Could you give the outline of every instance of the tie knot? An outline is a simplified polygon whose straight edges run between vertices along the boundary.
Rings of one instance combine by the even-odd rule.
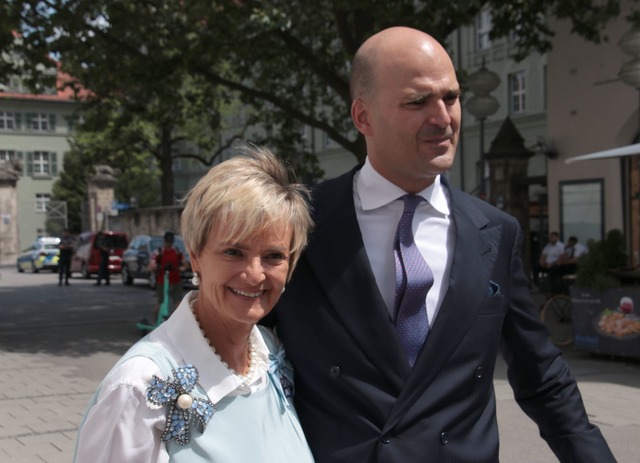
[[[419,203],[425,199],[422,197],[417,195],[408,194],[401,197],[404,201],[404,213],[409,213],[413,215]]]

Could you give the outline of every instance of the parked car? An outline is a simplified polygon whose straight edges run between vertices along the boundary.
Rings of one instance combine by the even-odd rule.
[[[78,237],[75,250],[72,256],[71,265],[70,269],[72,273],[81,273],[84,278],[89,278],[98,273],[101,258],[100,251],[97,246],[96,239],[98,232],[83,232]],[[116,274],[121,272],[122,262],[122,255],[128,244],[128,236],[125,232],[103,231],[107,245],[110,249],[109,263],[108,267],[110,274]]]
[[[162,248],[164,244],[163,236],[138,235],[132,239],[129,246],[122,255],[122,282],[127,285],[131,285],[135,279],[143,279],[147,280],[151,288],[155,290],[156,284],[156,274],[148,269],[150,259],[154,252]],[[193,288],[191,281],[193,275],[190,264],[190,259],[181,236],[175,234],[174,241],[174,246],[183,253],[186,265],[186,269],[180,272],[184,288]]]
[[[23,272],[26,270],[36,273],[40,270],[48,269],[54,272],[58,270],[59,250],[58,246],[61,238],[53,237],[42,237],[35,240],[29,248],[25,249],[17,259],[17,268],[18,272]]]

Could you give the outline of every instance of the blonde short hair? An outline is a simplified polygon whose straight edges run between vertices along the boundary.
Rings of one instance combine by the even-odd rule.
[[[239,148],[240,154],[213,167],[199,181],[183,200],[185,206],[181,216],[181,232],[187,251],[199,256],[208,239],[213,228],[219,224],[224,224],[229,237],[233,237],[234,241],[240,241],[270,230],[289,227],[292,231],[289,276],[293,270],[302,251],[306,247],[308,234],[313,225],[309,204],[309,191],[304,185],[290,182],[287,169],[269,149],[248,145]]]

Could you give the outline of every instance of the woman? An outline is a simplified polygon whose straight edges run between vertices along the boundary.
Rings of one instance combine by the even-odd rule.
[[[286,171],[274,155],[265,149],[246,148],[244,155],[234,157],[212,168],[185,198],[186,204],[181,217],[181,233],[190,256],[197,289],[187,294],[172,316],[158,328],[133,346],[105,378],[88,409],[78,435],[76,462],[267,462],[313,462],[292,404],[292,372],[286,363],[281,345],[270,331],[255,325],[274,307],[306,243],[311,220],[307,204],[308,192],[302,185],[288,183]]]

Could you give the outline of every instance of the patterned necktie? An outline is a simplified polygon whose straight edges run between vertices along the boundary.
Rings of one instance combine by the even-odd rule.
[[[396,293],[395,297],[396,327],[403,349],[407,355],[410,366],[413,367],[429,331],[429,326],[425,302],[426,296],[434,281],[432,271],[420,253],[413,238],[412,225],[415,210],[417,206],[424,198],[413,195],[406,195],[402,197],[404,201],[404,211],[399,222],[394,244],[394,254],[396,266]]]

